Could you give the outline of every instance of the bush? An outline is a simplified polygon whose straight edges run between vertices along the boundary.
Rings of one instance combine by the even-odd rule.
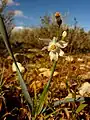
[[[68,45],[66,49],[65,47],[65,52],[70,53],[74,53],[72,54],[83,52],[89,52],[90,50],[90,45],[89,47],[90,39],[90,32],[86,33],[84,30],[84,29],[76,27],[75,28],[71,28],[68,26],[64,24],[59,28],[58,27],[54,22],[53,20],[51,21],[50,22],[50,18],[49,16],[45,17],[45,15],[42,19],[41,17],[41,27],[37,28],[27,29],[26,28],[17,32],[12,33],[11,37],[10,38],[11,43],[14,43],[16,41],[20,42],[24,42],[24,44],[27,44],[29,46],[41,48],[44,46],[44,42],[40,41],[39,42],[39,38],[47,38],[51,39],[55,36],[58,36],[59,41],[61,38],[62,32],[65,30],[67,30],[68,34],[65,40],[68,41],[69,44]],[[43,23],[42,21],[43,19]]]

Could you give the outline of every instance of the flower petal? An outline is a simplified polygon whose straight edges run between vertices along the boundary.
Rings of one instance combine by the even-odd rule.
[[[53,42],[56,43],[57,39],[57,37],[53,37]]]
[[[60,48],[60,52],[59,55],[62,56],[64,55],[64,53]]]
[[[64,41],[59,41],[60,47],[61,48],[65,48],[68,44],[69,43]]]
[[[61,47],[61,46],[58,41],[56,44],[57,47]]]
[[[56,62],[58,59],[58,55],[57,51],[54,59]]]
[[[56,42],[55,41],[51,41],[49,44],[48,49],[48,51],[54,51],[52,52],[56,51],[57,45],[56,47]]]
[[[57,52],[55,53],[51,51],[49,54],[51,62],[53,60],[57,61],[58,59],[58,53]]]

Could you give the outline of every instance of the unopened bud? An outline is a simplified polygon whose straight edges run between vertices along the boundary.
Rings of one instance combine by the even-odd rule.
[[[62,34],[62,36],[64,39],[67,35],[67,32],[65,30]]]

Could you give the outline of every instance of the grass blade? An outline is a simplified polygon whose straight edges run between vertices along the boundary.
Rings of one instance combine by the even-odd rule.
[[[15,64],[17,70],[18,78],[19,76],[20,87],[21,85],[22,92],[24,95],[25,99],[28,103],[31,108],[32,111],[33,109],[33,104],[31,98],[29,94],[26,86],[23,79],[17,64],[13,54],[13,52],[11,48],[11,47],[8,36],[5,26],[4,21],[3,23],[3,19],[0,13],[0,32],[3,38],[3,40],[9,53],[13,60]]]
[[[69,103],[78,102],[85,102],[83,101],[88,102],[90,101],[90,97],[80,97],[78,98],[74,99],[76,98],[69,98],[62,100],[61,100],[54,102],[54,107],[58,106],[62,104],[65,104],[71,102]]]
[[[77,114],[85,108],[88,104],[80,104],[76,111]]]

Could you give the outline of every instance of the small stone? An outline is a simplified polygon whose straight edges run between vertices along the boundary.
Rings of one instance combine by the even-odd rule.
[[[49,69],[45,68],[41,68],[38,70],[42,73],[39,74],[39,76],[50,77],[51,73],[51,71]],[[54,72],[53,76],[57,76],[59,73],[55,71]]]
[[[78,77],[84,80],[86,79],[90,79],[90,72],[88,72],[86,73],[78,76]]]
[[[84,83],[83,83],[81,87],[79,89],[79,94],[82,96],[86,97],[90,97],[90,83],[86,82]]]
[[[44,68],[40,68],[39,71],[42,72],[49,70],[50,69]]]
[[[81,70],[85,70],[86,65],[84,64],[80,64],[80,68]]]
[[[81,58],[77,58],[77,61],[81,62],[85,61]]]
[[[60,89],[63,89],[61,90],[66,89],[66,84],[63,82],[61,82],[60,85]]]
[[[72,93],[69,93],[68,96],[65,97],[65,99],[73,98],[73,97]],[[76,98],[79,98],[80,96],[81,95],[76,95]]]
[[[65,59],[66,61],[71,62],[74,60],[72,56],[66,56]]]
[[[21,63],[17,62],[16,62],[19,68],[21,73],[25,72],[25,68],[23,67]],[[12,71],[14,72],[18,71],[16,69],[15,63],[13,63],[12,66]]]

